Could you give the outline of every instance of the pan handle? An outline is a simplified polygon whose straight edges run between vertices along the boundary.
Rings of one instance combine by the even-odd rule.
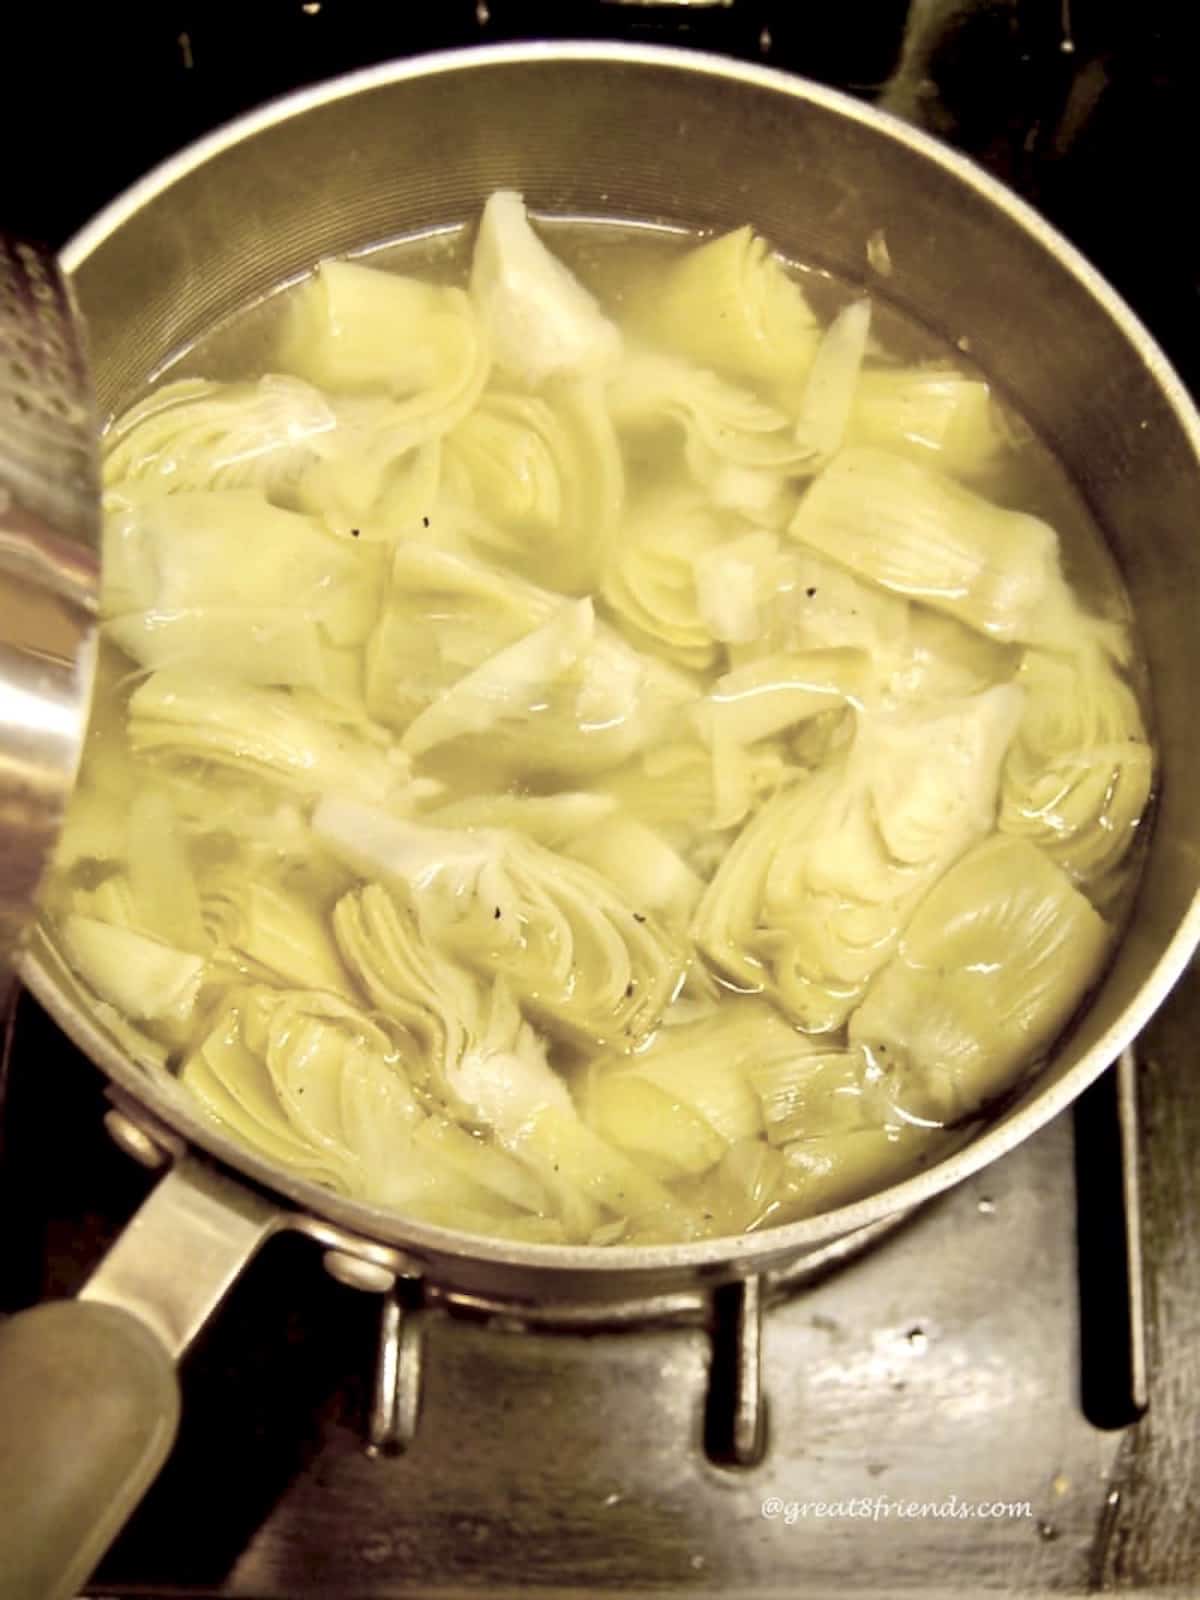
[[[172,1448],[181,1405],[175,1365],[259,1247],[285,1223],[279,1207],[194,1157],[184,1157],[166,1174],[91,1277],[78,1302],[56,1302],[23,1311],[0,1326],[0,1600],[66,1600],[75,1595],[154,1479]]]
[[[111,1306],[66,1301],[41,1305],[11,1318],[0,1329],[0,1481],[6,1486],[0,1502],[0,1595],[6,1600],[65,1600],[76,1593],[159,1471],[174,1441],[179,1415],[179,1388],[174,1363],[162,1343],[134,1315]]]

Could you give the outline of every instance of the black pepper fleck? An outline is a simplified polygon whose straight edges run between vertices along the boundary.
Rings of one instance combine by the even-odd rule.
[[[430,518],[427,516],[422,516],[422,526],[427,529],[430,525]]]
[[[500,919],[502,914],[500,907],[494,907],[494,919]]]
[[[360,530],[357,528],[350,529],[350,534],[352,538],[356,538],[360,537]]]
[[[814,598],[817,592],[816,587],[808,587],[805,591],[807,598]]]
[[[645,915],[640,913],[634,912],[633,915],[635,921],[644,924],[647,920]]]

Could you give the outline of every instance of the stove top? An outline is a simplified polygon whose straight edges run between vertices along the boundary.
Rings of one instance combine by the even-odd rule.
[[[418,1310],[334,1283],[304,1240],[275,1241],[250,1270],[184,1367],[185,1420],[173,1459],[88,1591],[97,1596],[372,1596],[716,1590],[749,1595],[1084,1594],[1106,1584],[1128,1593],[1194,1592],[1200,1572],[1200,1533],[1188,1512],[1200,1496],[1194,1396],[1200,1280],[1200,1198],[1192,1153],[1200,1106],[1187,1055],[1200,975],[1191,974],[1131,1056],[1077,1108],[982,1175],[918,1213],[868,1252],[767,1310],[762,1327],[767,1450],[760,1464],[743,1469],[714,1462],[714,1420],[731,1398],[703,1326],[664,1326],[585,1334],[519,1330],[505,1321]],[[106,1139],[102,1080],[25,996],[11,1021],[4,1113],[5,1307],[75,1290],[152,1181]],[[1137,1156],[1123,1175],[1122,1145]]]
[[[861,1255],[766,1310],[761,1326],[766,1455],[756,1466],[722,1465],[747,1404],[755,1308],[725,1302],[673,1325],[587,1333],[535,1331],[353,1291],[328,1278],[311,1243],[285,1236],[265,1249],[184,1365],[185,1420],[172,1461],[88,1590],[96,1596],[294,1597],[709,1591],[818,1597],[1200,1592],[1200,1433],[1200,1081],[1190,1069],[1200,974],[1190,973],[1129,1058],[1058,1123]],[[1150,324],[1193,389],[1200,389],[1199,267],[1176,154],[1190,147],[1195,18],[1170,0],[884,0],[816,12],[781,1],[579,0],[569,8],[516,0],[449,0],[423,11],[353,0],[162,0],[151,12],[78,7],[67,26],[53,9],[0,19],[0,60],[21,63],[20,88],[0,101],[4,149],[21,151],[0,184],[0,225],[58,242],[150,164],[227,117],[304,82],[422,48],[530,35],[631,36],[724,51],[804,73],[881,103],[958,145],[1023,192],[1084,248]],[[106,1138],[102,1081],[26,997],[11,1014],[0,1098],[0,1310],[75,1291],[153,1181]],[[30,143],[30,112],[67,111],[68,142]]]

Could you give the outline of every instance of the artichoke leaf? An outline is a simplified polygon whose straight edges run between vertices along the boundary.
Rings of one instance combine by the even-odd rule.
[[[939,1130],[892,1123],[883,1127],[854,1128],[796,1140],[781,1148],[790,1175],[790,1195],[772,1221],[779,1222],[817,1215],[869,1196],[923,1168],[930,1167],[953,1147],[955,1137]]]
[[[386,747],[385,738],[373,738],[368,724],[361,731],[337,724],[335,706],[325,707],[323,716],[283,689],[259,688],[170,670],[154,673],[130,696],[128,738],[133,754],[178,764],[201,760],[302,796],[333,791],[355,792],[380,802],[401,797],[410,782],[411,765],[400,751]]]
[[[616,811],[617,803],[610,795],[568,790],[551,795],[487,794],[460,799],[438,806],[424,814],[424,821],[440,828],[513,830],[527,835],[550,849],[564,849],[581,835],[587,834]]]
[[[736,466],[782,474],[803,469],[805,456],[791,435],[786,414],[751,392],[707,370],[668,355],[638,348],[627,354],[608,385],[608,404],[617,429],[634,435],[671,426],[681,428],[685,447],[704,447],[690,462],[706,478],[713,471],[713,459]]]
[[[563,852],[597,872],[620,892],[627,903],[642,906],[670,927],[685,928],[703,892],[704,883],[662,835],[629,815],[618,812],[608,815],[563,844]]]
[[[205,957],[175,947],[125,926],[73,911],[62,918],[59,931],[69,963],[97,995],[132,1020],[177,1023],[191,1017],[205,973]]]
[[[315,519],[271,505],[251,488],[156,496],[136,495],[109,511],[104,521],[102,615],[110,621],[133,613],[158,618],[207,611],[278,610],[284,573],[290,610],[317,625],[330,643],[340,646],[361,644],[376,621],[381,572],[375,550],[329,534]]]
[[[388,601],[367,653],[366,701],[374,715],[423,746],[433,726],[439,739],[474,735],[491,760],[501,756],[526,772],[549,773],[565,784],[615,765],[656,738],[676,708],[695,697],[695,683],[663,662],[641,655],[613,630],[595,620],[590,601],[564,602],[560,596],[456,553],[401,547],[396,552]],[[430,718],[417,727],[415,721],[428,706]]]
[[[424,935],[413,893],[403,886],[390,891],[378,884],[369,884],[344,896],[334,909],[334,932],[342,958],[382,1013],[400,1025],[413,1040],[420,1069],[419,1086],[455,1116],[492,1129],[506,1139],[514,1138],[532,1117],[545,1106],[570,1107],[566,1086],[546,1061],[544,1046],[524,1020],[504,982],[487,983],[453,960]]]
[[[201,902],[204,924],[215,959],[246,968],[246,975],[264,977],[267,981],[312,992],[327,991],[350,998],[349,981],[324,918],[303,897],[276,884],[248,878],[228,869],[205,880]]]
[[[760,639],[768,632],[773,603],[788,582],[787,565],[781,557],[778,539],[771,533],[759,529],[727,541],[693,548],[692,559],[697,615],[713,641],[744,646]]]
[[[805,456],[814,466],[826,463],[842,447],[853,408],[870,329],[871,303],[863,298],[847,306],[837,314],[823,333],[805,380],[795,425],[795,439]]]
[[[872,695],[874,684],[870,658],[864,651],[852,649],[833,649],[791,654],[782,652],[756,658],[716,679],[710,695],[694,709],[694,720],[708,743],[716,750],[718,744],[749,745],[780,733],[809,718],[850,705],[862,708]]]
[[[605,371],[620,356],[621,334],[602,312],[591,294],[539,238],[530,224],[521,194],[503,189],[490,195],[482,214],[471,268],[470,294],[490,337],[497,365],[509,375],[534,387],[555,376],[581,376]]]
[[[231,990],[221,1016],[182,1066],[180,1079],[230,1131],[271,1159],[346,1194],[375,1203],[395,1203],[398,1174],[412,1163],[412,1135],[424,1119],[394,1041],[358,1008],[332,994],[249,986]]]
[[[752,1074],[766,1061],[795,1056],[806,1044],[772,1007],[754,999],[726,996],[716,1013],[662,1028],[648,1045],[629,1058],[603,1057],[590,1064],[585,1081],[584,1116],[596,1131],[664,1180],[695,1179],[719,1166],[731,1148],[761,1143],[764,1121]]]
[[[108,490],[134,485],[166,494],[201,490],[256,489],[273,501],[288,500],[306,467],[315,460],[338,422],[331,401],[317,389],[292,376],[268,375],[253,383],[219,383],[190,378],[165,385],[123,414],[104,439],[103,483]]]

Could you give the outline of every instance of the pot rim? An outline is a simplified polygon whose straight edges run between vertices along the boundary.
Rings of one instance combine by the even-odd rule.
[[[1153,1015],[1185,968],[1200,938],[1200,900],[1195,896],[1130,1005],[1073,1067],[1015,1111],[927,1170],[834,1211],[749,1234],[677,1245],[596,1247],[514,1243],[407,1220],[397,1212],[340,1197],[284,1171],[237,1144],[162,1090],[72,999],[48,940],[38,933],[19,961],[19,974],[67,1035],[115,1082],[179,1135],[260,1186],[359,1234],[400,1248],[419,1258],[480,1262],[552,1275],[672,1277],[745,1273],[781,1263],[843,1235],[924,1203],[997,1160],[1058,1115],[1118,1057]],[[592,63],[674,70],[722,79],[822,107],[899,142],[998,209],[1069,272],[1125,336],[1159,386],[1200,463],[1200,416],[1168,359],[1134,312],[1073,244],[1016,194],[961,153],[887,112],[800,76],[699,51],[608,42],[542,41],[446,50],[362,69],[281,97],[225,124],[161,163],[108,204],[66,243],[60,257],[69,274],[146,203],[192,171],[253,134],[334,101],[407,80],[512,65]]]

